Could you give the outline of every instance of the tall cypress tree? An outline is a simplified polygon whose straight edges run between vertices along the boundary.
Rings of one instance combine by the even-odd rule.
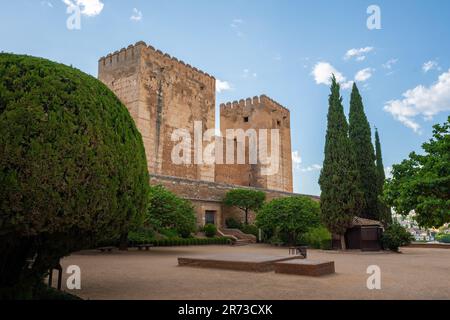
[[[331,91],[329,99],[328,121],[325,146],[325,157],[323,167],[319,181],[321,188],[321,209],[323,221],[329,230],[335,234],[340,235],[342,249],[346,249],[344,235],[348,227],[350,227],[354,216],[358,213],[362,204],[362,195],[355,181],[358,181],[358,172],[356,166],[355,159],[352,153],[351,143],[348,136],[348,126],[342,104],[342,99],[340,95],[340,87],[333,74],[332,80]]]
[[[390,207],[385,204],[381,201],[381,196],[383,192],[383,189],[385,181],[386,180],[382,155],[381,145],[379,136],[378,129],[376,129],[375,134],[376,156],[377,183],[378,207],[378,211],[379,217],[385,226],[387,226],[392,223],[392,215]]]
[[[376,172],[374,148],[372,142],[371,130],[370,125],[365,114],[362,99],[356,84],[354,84],[351,95],[349,121],[349,136],[352,144],[352,148],[356,157],[357,168],[359,173],[359,179],[357,182],[364,195],[364,205],[358,215],[360,217],[379,220],[378,211],[377,173]]]

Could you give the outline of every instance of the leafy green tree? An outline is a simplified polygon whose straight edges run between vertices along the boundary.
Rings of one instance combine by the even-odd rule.
[[[388,181],[385,187],[384,196],[386,203],[392,206],[396,212],[405,216],[414,210],[416,214],[415,218],[421,227],[439,227],[450,221],[450,116],[447,121],[442,125],[434,125],[433,138],[428,142],[423,144],[424,154],[420,155],[414,152],[410,154],[409,159],[404,160],[401,164],[394,165],[392,173],[393,178]]]
[[[196,229],[196,215],[193,207],[190,202],[179,197],[172,192],[159,185],[150,187],[149,206],[146,224],[148,224],[158,231],[165,229],[174,229],[181,236],[185,238],[189,237]]]
[[[331,232],[341,236],[341,243],[342,249],[346,249],[344,235],[346,230],[350,226],[355,215],[360,212],[363,202],[363,196],[358,184],[359,176],[354,155],[352,151],[352,146],[348,134],[348,125],[345,117],[340,94],[340,87],[333,74],[332,80],[331,91],[329,99],[328,121],[325,148],[325,157],[322,171],[320,176],[319,183],[321,187],[321,204],[322,218],[325,225]]]
[[[292,197],[274,199],[270,202],[265,204],[258,212],[256,219],[256,224],[264,233],[269,238],[280,238],[284,243],[293,244],[297,244],[300,237],[312,228],[317,227],[320,223],[320,204],[316,201],[304,196]]]
[[[248,215],[250,211],[256,211],[260,209],[264,203],[266,196],[264,192],[255,190],[247,189],[235,189],[228,192],[227,193],[223,201],[226,206],[232,206],[236,207],[240,209],[244,212],[245,218],[245,225],[249,223]]]
[[[144,214],[147,206],[149,176],[142,139],[127,109],[107,87],[95,78],[72,68],[43,59],[0,53],[0,298],[24,299],[33,297],[34,291],[50,268],[55,266],[61,258],[73,252],[95,246],[100,242],[127,233],[130,224]]]
[[[358,183],[364,195],[364,204],[357,216],[370,219],[378,220],[378,204],[377,173],[375,163],[375,157],[371,133],[371,128],[366,116],[361,96],[356,84],[354,82],[350,102],[349,125],[349,135],[356,161],[359,177]]]
[[[414,238],[406,229],[397,222],[396,222],[388,226],[383,235],[381,240],[384,248],[398,253],[400,247],[409,245],[413,240]]]
[[[391,208],[385,204],[382,198],[384,185],[386,181],[384,166],[382,156],[381,144],[377,128],[375,134],[376,156],[377,183],[378,212],[379,220],[382,221],[385,226],[387,226],[392,223],[392,217]]]

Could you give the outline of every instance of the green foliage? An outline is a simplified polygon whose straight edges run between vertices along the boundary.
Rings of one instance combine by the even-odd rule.
[[[126,235],[131,226],[138,223],[147,206],[149,176],[142,139],[127,109],[107,87],[96,79],[75,69],[43,59],[9,54],[0,54],[0,257],[0,293],[10,298],[30,298],[33,286],[40,282],[45,272],[61,258],[75,251],[91,247],[100,241],[121,235]],[[33,265],[29,266],[27,260],[35,258]]]
[[[204,228],[205,235],[209,238],[215,237],[217,233],[217,227],[213,224],[206,224]]]
[[[331,242],[332,236],[330,232],[323,226],[319,226],[311,229],[302,236],[301,239],[302,244],[305,244],[312,248],[319,249],[329,250],[331,246]]]
[[[179,234],[178,230],[169,228],[164,228],[160,230],[159,229],[159,233],[163,236],[169,239],[173,239],[177,238],[182,235],[180,234]],[[186,238],[188,237],[183,237]]]
[[[241,229],[242,225],[239,221],[233,218],[227,218],[225,222],[227,228],[232,229]]]
[[[424,154],[420,156],[414,152],[410,154],[409,159],[405,160],[400,164],[394,165],[392,173],[393,178],[388,181],[385,187],[384,198],[387,204],[391,205],[397,213],[407,216],[413,209],[416,213],[415,218],[421,227],[439,227],[450,221],[450,116],[445,124],[434,126],[433,137],[429,142],[423,144]]]
[[[333,75],[332,81],[331,92],[329,99],[328,121],[325,148],[325,156],[324,163],[319,182],[321,189],[321,205],[322,219],[325,225],[331,232],[342,235],[351,224],[354,216],[359,212],[364,202],[363,197],[358,184],[359,179],[358,172],[352,149],[350,140],[348,136],[348,127],[342,104],[342,99],[340,95],[340,87]]]
[[[376,161],[377,181],[376,186],[377,184],[378,208],[378,215],[379,219],[385,226],[389,226],[392,222],[392,215],[391,208],[385,204],[382,198],[384,185],[386,181],[384,166],[382,158],[381,142],[380,141],[378,130],[377,129],[375,133],[376,155]]]
[[[437,234],[435,238],[436,238],[437,241],[444,243],[450,243],[450,234]]]
[[[158,240],[154,239],[150,239],[144,242],[136,242],[135,245],[142,244],[152,244],[156,247],[180,246],[185,246],[208,245],[226,245],[231,244],[231,240],[226,237],[213,237],[211,238],[188,238],[160,239]]]
[[[256,225],[247,224],[249,225],[243,225],[240,229],[243,233],[253,235],[257,237],[258,239],[259,229]]]
[[[248,224],[248,215],[249,211],[257,211],[261,208],[264,203],[266,196],[264,192],[255,190],[247,189],[235,189],[228,192],[225,197],[223,201],[226,206],[233,206],[238,208],[245,212],[245,224]]]
[[[189,201],[182,199],[162,186],[156,185],[158,186],[151,186],[150,190],[148,214],[146,223],[154,227],[159,232],[163,233],[165,229],[174,229],[181,237],[188,238],[196,229],[196,215],[193,206]]]
[[[382,238],[382,243],[384,248],[398,253],[399,247],[400,247],[409,245],[414,239],[412,235],[403,227],[399,223],[395,222],[388,227],[384,232]]]
[[[349,137],[355,157],[359,180],[353,182],[362,190],[364,202],[359,212],[355,215],[365,218],[378,220],[378,201],[377,178],[377,173],[375,163],[375,159],[374,148],[372,143],[371,128],[365,113],[361,96],[355,82],[354,82],[350,102],[349,125]]]
[[[142,244],[147,243],[155,239],[155,234],[154,230],[150,229],[142,228],[136,231],[130,231],[128,237],[128,239],[131,244],[140,243]]]
[[[272,238],[281,239],[282,243],[292,244],[296,244],[300,236],[308,231],[312,228],[318,226],[320,221],[320,208],[319,203],[307,197],[300,196],[298,197],[292,197],[275,199],[263,206],[258,213],[256,219],[257,223],[257,227],[261,228],[267,238]]]

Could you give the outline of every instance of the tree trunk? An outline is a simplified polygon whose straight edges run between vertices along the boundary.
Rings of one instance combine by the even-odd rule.
[[[246,209],[245,212],[245,224],[248,225],[249,224],[248,221],[248,209]]]
[[[122,251],[127,251],[128,249],[128,232],[123,232],[120,236],[119,246],[119,250]]]
[[[341,250],[346,250],[345,235],[341,235],[340,237],[341,243]]]

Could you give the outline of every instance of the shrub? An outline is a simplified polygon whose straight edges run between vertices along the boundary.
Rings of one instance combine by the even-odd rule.
[[[154,241],[155,235],[154,230],[150,229],[139,228],[138,230],[129,232],[128,237],[129,242],[133,245],[138,244],[144,244],[151,243]]]
[[[307,232],[301,237],[302,243],[307,245],[311,247],[311,248],[328,250],[329,248],[329,244],[331,247],[331,242],[332,236],[330,232],[323,226],[319,226],[311,229]]]
[[[241,222],[234,218],[227,218],[225,222],[227,228],[232,229],[240,229],[242,226]]]
[[[267,239],[274,237],[285,244],[296,244],[300,238],[299,237],[313,228],[319,225],[319,221],[320,207],[319,203],[307,197],[301,196],[291,197],[275,199],[264,205],[262,209],[258,212],[256,219],[256,225],[261,228]]]
[[[179,235],[177,231],[178,230],[167,228],[159,230],[159,233],[164,236],[168,239],[170,239],[177,238]]]
[[[184,238],[188,238],[196,229],[196,215],[193,206],[189,201],[182,199],[162,186],[151,186],[150,189],[149,206],[147,219],[146,223],[151,225],[161,232],[167,229],[174,229],[178,235]]]
[[[436,240],[443,243],[450,243],[450,234],[441,234],[443,233],[436,235]]]
[[[403,227],[398,223],[393,223],[386,229],[382,237],[382,243],[384,248],[395,252],[399,252],[399,247],[409,245],[414,239],[412,235]]]
[[[132,224],[138,224],[147,204],[149,178],[142,138],[125,106],[106,86],[93,77],[73,68],[43,59],[2,53],[0,57],[0,254],[0,298],[31,298],[34,287],[40,282],[48,269],[56,264],[62,257],[79,250],[92,247],[100,241],[120,236],[125,240]],[[33,265],[27,263],[31,258],[35,258]]]
[[[258,237],[259,232],[259,228],[257,226],[253,225],[243,225],[240,229],[243,233],[248,234],[254,235],[254,236]]]
[[[217,233],[217,227],[213,224],[206,224],[204,228],[205,235],[209,238],[210,238],[214,237]]]

